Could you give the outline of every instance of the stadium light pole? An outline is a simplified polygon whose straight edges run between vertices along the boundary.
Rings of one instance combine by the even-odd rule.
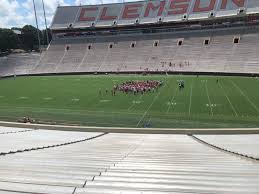
[[[35,3],[35,0],[33,0],[34,11],[36,24],[37,28],[38,43],[38,46],[40,50],[40,46],[41,42],[40,44],[40,38],[39,29],[37,15]]]
[[[49,43],[49,39],[48,32],[47,23],[46,16],[45,7],[44,0],[42,0],[42,3],[44,15],[45,24],[46,30],[47,46]]]

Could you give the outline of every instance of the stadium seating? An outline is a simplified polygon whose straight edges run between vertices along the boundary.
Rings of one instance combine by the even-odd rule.
[[[53,40],[48,50],[40,55],[33,54],[11,55],[0,59],[0,72],[1,76],[17,74],[17,75],[24,74],[59,73],[82,72],[141,72],[145,71],[158,72],[212,72],[235,73],[259,73],[259,57],[258,53],[259,39],[259,31],[256,27],[251,29],[247,28],[233,27],[229,29],[224,28],[211,30],[181,31],[166,33],[118,35],[110,36],[97,36],[93,38],[82,37],[57,39]],[[238,39],[240,43],[234,44],[234,38]],[[204,43],[207,39],[207,44]]]
[[[52,147],[40,150],[33,150],[26,152],[0,156],[0,192],[37,193],[45,194],[50,193],[75,194],[92,193],[139,193],[241,193],[258,193],[259,169],[258,164],[211,148],[195,140],[191,137],[183,135],[108,134],[91,140],[78,143],[56,147]],[[5,135],[0,135],[1,139],[0,144],[1,150],[7,151],[12,149],[33,148],[44,145],[49,145],[77,140],[87,137],[93,137],[101,133],[66,132],[39,130],[21,133]],[[250,135],[249,139],[250,145],[255,145],[256,138]],[[7,140],[3,141],[7,136],[11,145],[7,145]],[[232,139],[239,139],[241,136],[233,136]]]
[[[15,128],[1,127],[0,134],[15,133],[17,133],[23,131],[25,130],[21,128]]]
[[[38,62],[40,57],[40,55],[36,53],[32,53],[30,54],[26,53],[24,54],[12,54],[5,57],[0,57],[0,76],[7,76],[16,74],[17,75],[25,75],[30,73],[34,67]]]
[[[0,152],[7,152],[21,150],[35,148],[40,147],[57,144],[60,144],[80,139],[81,137],[80,133],[74,133],[60,132],[54,131],[50,133],[48,131],[40,130],[35,130],[33,131],[26,131],[28,132],[18,131],[16,134],[12,133],[0,135],[0,141],[2,142],[2,146],[0,148]],[[12,139],[13,135],[15,135],[15,139]],[[88,134],[91,135],[95,135],[94,133],[92,134]],[[18,129],[13,129],[16,130]]]
[[[259,135],[242,135],[238,136],[232,135],[219,135],[215,136],[209,135],[201,135],[196,137],[215,146],[217,146],[227,150],[233,152],[251,157],[258,158],[259,158],[259,150],[257,149],[259,145]],[[250,143],[253,142],[253,144]]]
[[[245,33],[241,35],[239,31],[236,33],[225,34],[221,31],[215,32],[211,36],[211,32],[206,33],[202,32],[192,33],[186,33],[180,36],[174,33],[155,35],[122,36],[114,37],[99,37],[98,41],[92,44],[91,50],[87,49],[87,43],[83,44],[74,42],[71,45],[71,50],[64,53],[65,43],[63,43],[62,51],[59,55],[56,51],[53,56],[60,55],[55,58],[54,62],[56,69],[55,73],[62,72],[135,72],[148,70],[149,71],[171,71],[204,72],[218,72],[241,73],[259,73],[258,59],[255,47],[257,47],[258,33],[251,34]],[[239,44],[234,44],[233,39],[237,36],[241,39]],[[205,40],[209,41],[209,45],[204,45]],[[179,40],[182,40],[182,46],[178,45]],[[247,52],[248,48],[255,51],[251,52]],[[157,40],[158,46],[153,46]],[[52,46],[56,47],[54,41]],[[131,48],[133,43],[135,48]],[[46,66],[43,62],[41,66]],[[63,60],[56,61],[58,58]],[[78,42],[83,42],[78,40]]]

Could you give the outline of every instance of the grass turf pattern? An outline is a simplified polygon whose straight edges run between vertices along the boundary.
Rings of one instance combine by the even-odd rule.
[[[20,118],[27,116],[43,122],[55,122],[58,124],[73,124],[91,126],[120,127],[144,127],[148,122],[151,127],[165,128],[200,128],[259,127],[259,79],[255,78],[239,77],[222,77],[204,76],[154,75],[150,76],[130,75],[73,75],[69,76],[57,76],[21,77],[5,79],[0,80],[0,119],[6,121],[16,121]],[[157,91],[142,95],[125,94],[121,92],[117,92],[115,97],[111,95],[111,91],[114,85],[131,80],[159,80],[164,81],[164,86]],[[185,80],[185,88],[179,91],[178,84],[178,80]],[[108,88],[108,95],[104,92]],[[98,94],[101,88],[102,95]]]

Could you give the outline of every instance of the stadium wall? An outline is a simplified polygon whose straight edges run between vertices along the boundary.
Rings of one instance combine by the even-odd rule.
[[[0,121],[0,126],[9,127],[19,128],[34,129],[34,130],[41,129],[51,130],[66,131],[70,131],[91,132],[114,133],[122,133],[145,134],[175,134],[198,135],[210,135],[221,135],[223,134],[227,135],[238,134],[259,134],[259,129],[257,128],[227,128],[219,129],[221,128],[213,129],[214,128],[208,129],[181,129],[159,128],[129,128],[107,127],[98,127],[76,126],[54,125],[22,123]]]
[[[125,26],[137,24],[148,24],[165,22],[164,23],[181,21],[186,20],[198,20],[207,19],[213,17],[219,18],[233,16],[243,13],[250,14],[259,13],[259,2],[254,0],[190,0],[186,1],[180,0],[154,0],[152,1],[144,1],[124,3],[82,6],[76,6],[58,7],[54,18],[51,27],[52,30],[57,30],[62,29],[73,28],[77,29],[93,27],[100,27]]]

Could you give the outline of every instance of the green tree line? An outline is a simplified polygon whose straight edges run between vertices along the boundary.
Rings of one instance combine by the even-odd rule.
[[[22,28],[14,28],[8,29],[0,28],[0,52],[6,52],[11,50],[12,49],[22,49],[27,51],[38,50],[39,50],[38,45],[38,34],[37,36],[38,29],[30,25],[26,25]],[[41,45],[47,45],[47,41],[46,30],[41,31],[39,30],[40,37],[40,41]],[[21,34],[16,34],[13,30],[17,30],[21,32]],[[51,34],[49,29],[48,28],[48,32],[50,40],[51,40]]]

